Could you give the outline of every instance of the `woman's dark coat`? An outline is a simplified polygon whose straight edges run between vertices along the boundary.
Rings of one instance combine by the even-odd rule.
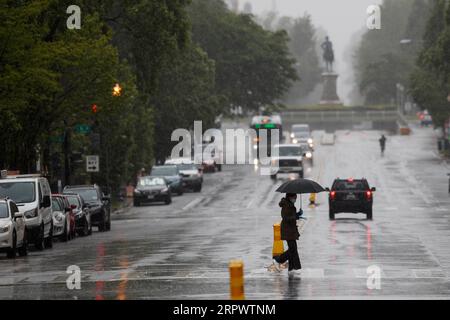
[[[280,202],[279,205],[282,209],[281,214],[282,218],[281,227],[281,240],[298,240],[300,235],[298,231],[297,225],[296,220],[297,222],[297,211],[293,203],[284,197]]]

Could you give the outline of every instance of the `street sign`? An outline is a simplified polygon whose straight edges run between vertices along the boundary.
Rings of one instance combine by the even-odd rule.
[[[100,172],[99,163],[99,156],[97,155],[92,155],[90,156],[86,156],[86,171],[89,173],[93,173]]]
[[[75,132],[81,134],[89,134],[91,131],[91,126],[83,124],[80,124],[75,126]]]
[[[63,143],[64,141],[64,136],[62,135],[60,136],[56,136],[50,137],[50,141],[54,143]]]

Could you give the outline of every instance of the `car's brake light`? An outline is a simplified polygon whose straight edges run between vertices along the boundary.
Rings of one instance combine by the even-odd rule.
[[[335,199],[336,195],[336,191],[331,191],[330,193],[330,197],[333,201]]]
[[[350,178],[346,181],[351,182],[355,181],[354,180],[353,178]]]
[[[367,199],[369,199],[369,201],[372,197],[372,192],[371,191],[367,191],[366,194]]]

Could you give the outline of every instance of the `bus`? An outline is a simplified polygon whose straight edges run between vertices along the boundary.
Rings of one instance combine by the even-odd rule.
[[[271,154],[272,136],[272,130],[278,129],[279,135],[279,140],[274,144],[279,144],[282,140],[283,136],[282,123],[281,117],[278,115],[273,115],[269,116],[254,116],[249,127],[255,131],[257,135],[253,142],[253,148],[256,153],[257,159],[260,159],[260,147],[261,137],[260,138],[261,130],[267,130],[267,154],[270,158]]]

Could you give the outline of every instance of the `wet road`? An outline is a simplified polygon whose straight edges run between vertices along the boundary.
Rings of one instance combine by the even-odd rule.
[[[364,215],[340,214],[334,222],[328,221],[328,207],[325,193],[318,197],[319,207],[309,209],[305,196],[303,203],[308,220],[302,227],[299,244],[303,273],[289,278],[286,270],[280,273],[268,272],[267,267],[271,264],[272,238],[272,225],[280,220],[278,203],[281,195],[273,192],[283,181],[272,182],[269,177],[260,176],[254,166],[225,166],[224,172],[206,175],[202,193],[190,193],[175,198],[172,206],[152,205],[130,209],[115,215],[111,233],[94,233],[92,237],[75,239],[67,244],[57,243],[52,250],[31,253],[24,259],[8,260],[2,256],[0,260],[0,299],[227,299],[229,295],[228,262],[232,259],[243,259],[245,264],[245,290],[247,299],[271,299],[404,298],[450,298],[450,204],[446,174],[448,169],[435,154],[435,140],[430,129],[416,129],[411,137],[389,136],[385,157],[380,157],[378,145],[379,133],[367,131],[354,132],[344,131],[338,132],[335,146],[317,146],[314,167],[309,169],[306,176],[319,181],[323,186],[330,186],[335,177],[366,177],[372,186],[377,187],[374,205],[374,221],[366,221]],[[81,268],[81,290],[68,290],[66,286],[66,268],[75,264]],[[370,266],[378,266],[381,271],[381,286],[379,290],[368,290],[366,269]]]

